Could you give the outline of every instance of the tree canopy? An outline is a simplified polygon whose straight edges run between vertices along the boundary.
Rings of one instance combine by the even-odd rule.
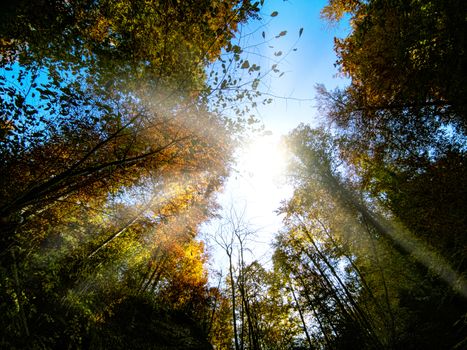
[[[0,209],[1,342],[3,348],[155,348],[209,348],[208,334],[211,327],[211,301],[217,292],[208,288],[204,264],[207,258],[204,244],[196,239],[199,225],[213,216],[217,206],[213,194],[221,187],[231,164],[235,123],[214,111],[207,99],[210,94],[206,73],[208,65],[219,57],[235,36],[241,23],[256,16],[260,4],[246,1],[152,1],[20,1],[2,5],[2,22],[0,30],[2,116],[0,125],[1,181]]]
[[[217,196],[234,167],[234,153],[249,128],[255,128],[254,108],[273,99],[260,93],[260,81],[269,73],[279,73],[277,62],[263,72],[240,43],[243,23],[260,18],[263,1],[235,0],[121,0],[21,0],[0,4],[0,347],[15,349],[223,349],[227,350],[296,349],[462,349],[467,345],[467,233],[466,111],[465,90],[467,5],[462,0],[330,0],[320,13],[329,22],[350,21],[349,35],[334,40],[338,73],[348,79],[348,85],[331,91],[323,85],[316,86],[318,107],[323,122],[315,128],[302,123],[282,139],[289,158],[287,177],[294,192],[276,211],[283,215],[283,227],[275,234],[268,262],[255,255],[256,228],[236,209],[220,214]],[[227,263],[208,272],[212,243]],[[201,240],[202,225],[217,217],[220,229]]]

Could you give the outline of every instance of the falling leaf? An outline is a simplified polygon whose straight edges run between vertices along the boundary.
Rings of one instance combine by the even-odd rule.
[[[288,33],[287,32],[286,30],[282,31],[275,37],[278,38],[284,36]]]
[[[260,82],[260,80],[258,79],[254,79],[252,83],[252,89],[255,90],[256,90]]]
[[[273,17],[275,17],[279,14],[277,13],[279,12],[276,11],[272,12],[270,16]]]

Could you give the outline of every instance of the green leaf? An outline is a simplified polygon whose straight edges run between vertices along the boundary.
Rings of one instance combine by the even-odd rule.
[[[236,54],[240,54],[242,51],[243,50],[239,47],[241,46],[235,45],[232,47],[232,51]]]

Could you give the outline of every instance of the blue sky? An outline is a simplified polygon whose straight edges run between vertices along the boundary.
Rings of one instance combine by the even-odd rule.
[[[286,52],[292,47],[298,50],[291,51],[279,65],[279,69],[286,73],[280,78],[273,79],[269,82],[271,91],[277,96],[290,97],[290,99],[276,99],[269,105],[258,110],[259,116],[268,129],[276,133],[282,134],[294,128],[301,122],[314,124],[318,115],[314,99],[315,94],[315,85],[321,83],[331,89],[346,84],[344,79],[336,77],[337,70],[334,66],[336,58],[333,48],[334,42],[334,37],[345,37],[348,30],[348,24],[342,23],[336,26],[332,26],[320,18],[320,10],[326,5],[327,1],[317,0],[291,0],[287,1],[278,0],[274,1],[266,1],[262,13],[262,21],[265,25],[266,38],[276,35],[286,29],[288,34],[273,42],[275,49],[264,48],[262,54],[269,57],[273,56],[273,52],[279,50]],[[270,15],[273,11],[277,11],[278,15],[272,19]],[[303,35],[298,39],[299,29],[303,27]],[[253,22],[248,26],[254,28],[258,23]],[[304,99],[304,101],[297,101],[293,99]]]

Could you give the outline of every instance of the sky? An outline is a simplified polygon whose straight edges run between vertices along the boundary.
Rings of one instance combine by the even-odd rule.
[[[334,65],[336,58],[333,47],[334,43],[334,37],[345,37],[349,27],[343,23],[333,26],[320,18],[320,10],[326,5],[327,1],[319,0],[299,0],[277,1],[266,1],[262,11],[265,24],[266,37],[276,35],[285,29],[288,34],[273,42],[274,50],[266,46],[261,54],[268,57],[272,57],[274,51],[280,50],[284,52],[294,48],[279,65],[280,70],[286,73],[281,77],[270,81],[271,92],[275,95],[285,97],[276,99],[269,105],[258,110],[259,116],[269,129],[275,133],[285,133],[297,126],[300,122],[309,123],[314,123],[318,115],[314,98],[316,84],[320,83],[331,89],[344,84],[344,80],[336,76],[338,72]],[[277,16],[271,19],[268,14],[275,11],[279,12]],[[300,28],[303,28],[303,34],[299,37]],[[253,27],[257,24],[252,22],[249,26]],[[304,99],[299,101],[293,99]]]
[[[244,219],[256,234],[250,243],[251,250],[249,258],[267,265],[270,259],[270,244],[273,239],[274,233],[280,230],[282,218],[275,213],[281,201],[290,197],[292,193],[291,187],[285,184],[283,176],[285,157],[277,146],[281,136],[288,133],[301,123],[316,125],[320,119],[314,98],[316,84],[323,84],[329,89],[345,86],[346,80],[337,75],[338,71],[334,64],[337,59],[333,49],[334,37],[345,37],[349,27],[348,22],[332,26],[320,18],[320,11],[328,1],[321,0],[295,0],[283,1],[266,1],[261,13],[262,20],[249,22],[242,30],[241,47],[250,47],[248,60],[257,63],[263,68],[276,63],[283,75],[273,74],[263,78],[259,86],[261,92],[277,96],[269,105],[260,105],[255,112],[256,116],[272,134],[257,140],[238,152],[238,166],[227,182],[223,191],[218,198],[223,208],[222,216],[233,210],[238,213],[244,213]],[[217,270],[226,260],[211,241],[211,266]],[[209,234],[214,234],[222,223],[215,219],[202,229]],[[285,53],[279,57],[273,55],[277,51]],[[274,38],[284,31],[288,31],[286,35]],[[279,12],[277,16],[269,16],[275,11]]]

